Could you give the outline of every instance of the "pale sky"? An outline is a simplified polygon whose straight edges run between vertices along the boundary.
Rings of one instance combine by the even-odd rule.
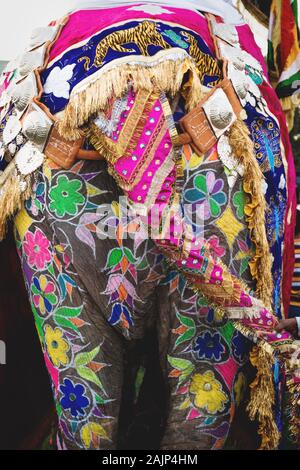
[[[0,14],[1,18],[0,29],[0,60],[11,60],[24,50],[31,32],[34,28],[46,25],[52,20],[63,16],[70,8],[72,4],[72,0],[0,0]]]

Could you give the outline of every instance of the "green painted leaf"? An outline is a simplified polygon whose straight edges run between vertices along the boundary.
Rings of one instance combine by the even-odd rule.
[[[88,368],[84,366],[78,366],[80,367],[76,367],[76,369],[78,373],[82,378],[87,380],[95,384],[106,394],[105,390],[102,383],[98,377],[97,376],[95,372]]]
[[[48,272],[52,275],[55,276],[55,272],[53,267],[52,264],[49,264],[47,268]]]
[[[55,316],[58,316],[72,318],[77,317],[81,314],[82,308],[83,307],[61,307],[55,311]]]
[[[112,250],[109,255],[107,264],[107,268],[111,268],[117,266],[115,265],[119,264],[122,259],[123,255],[122,249],[120,248],[116,248]]]
[[[62,405],[61,407],[60,403],[56,402],[56,409],[58,417],[60,417],[62,414]]]
[[[179,378],[179,384],[182,384],[194,371],[195,366],[192,363],[190,366],[185,369],[182,373]]]
[[[97,403],[102,405],[106,403],[106,400],[105,400],[100,396],[97,394],[95,394],[95,399]]]
[[[168,360],[171,366],[178,370],[183,371],[191,366],[193,366],[192,365],[191,361],[185,359],[170,357],[172,356],[168,356]]]
[[[75,358],[75,367],[85,366],[86,365],[93,361],[94,358],[96,357],[100,350],[100,345],[93,350],[92,351],[78,354]]]
[[[192,328],[194,329],[190,329],[180,336],[176,341],[175,345],[178,346],[184,342],[191,340],[195,335],[196,331],[196,328]]]
[[[135,264],[137,261],[129,248],[125,247],[124,250],[124,254],[125,252],[126,257],[130,263]]]
[[[181,323],[183,325],[189,328],[195,328],[195,322],[192,318],[181,315],[177,310],[176,315],[177,317]]]
[[[75,325],[66,317],[55,315],[54,314],[54,319],[56,323],[60,326],[64,328],[68,328],[72,330],[77,332],[79,331],[77,326]]]

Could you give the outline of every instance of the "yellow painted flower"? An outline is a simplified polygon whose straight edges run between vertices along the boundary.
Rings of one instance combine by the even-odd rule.
[[[234,385],[235,400],[236,400],[237,405],[241,405],[240,404],[243,398],[246,387],[246,380],[245,375],[241,372],[240,372]]]
[[[212,371],[208,371],[203,374],[195,374],[192,378],[190,388],[191,393],[195,394],[195,398],[194,403],[196,407],[200,408],[204,408],[210,413],[214,414],[224,410],[224,406],[227,401],[228,403],[228,397],[223,391],[221,383],[216,379],[214,374]]]
[[[69,359],[67,353],[69,350],[69,344],[63,338],[63,332],[58,328],[53,329],[48,324],[45,328],[45,339],[47,347],[48,353],[53,363],[56,367],[61,366],[65,366],[69,363]]]

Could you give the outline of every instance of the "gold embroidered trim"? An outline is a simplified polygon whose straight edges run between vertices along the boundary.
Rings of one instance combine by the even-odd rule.
[[[101,74],[96,81],[89,82],[86,87],[77,92],[72,94],[59,125],[59,131],[65,138],[76,139],[80,133],[79,128],[85,124],[93,114],[106,110],[110,99],[117,99],[122,97],[128,89],[128,83],[132,81],[135,91],[140,90],[147,90],[147,92],[152,93],[157,91],[166,93],[173,97],[181,89],[184,77],[186,73],[190,73],[189,90],[189,99],[188,106],[193,107],[199,102],[202,96],[202,87],[194,61],[189,57],[184,56],[178,59],[161,61],[153,66],[147,66],[142,64],[132,65],[122,63],[114,68]],[[167,50],[166,53],[170,54],[170,50]]]
[[[273,282],[272,275],[272,259],[266,234],[265,223],[266,202],[262,189],[264,178],[256,159],[252,142],[249,136],[249,132],[244,122],[238,119],[233,125],[229,131],[229,141],[233,151],[234,155],[245,168],[244,179],[243,183],[245,192],[250,195],[250,201],[246,204],[244,209],[252,242],[254,243],[256,250],[254,255],[249,264],[250,269],[252,276],[256,281],[256,295],[262,300],[266,307],[270,309],[272,305]]]

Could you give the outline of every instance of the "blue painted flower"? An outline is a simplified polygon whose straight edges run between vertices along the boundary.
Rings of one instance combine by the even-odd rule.
[[[113,305],[112,312],[111,316],[108,321],[112,326],[119,324],[120,322],[122,326],[127,329],[134,324],[133,320],[129,311],[123,304],[117,303]]]
[[[244,362],[247,357],[248,354],[250,349],[250,341],[245,338],[240,332],[235,332],[235,333],[232,339],[232,351],[233,355],[237,362],[242,363]]]
[[[225,350],[224,346],[221,342],[221,338],[219,333],[211,333],[210,331],[206,331],[206,332],[197,338],[193,349],[194,353],[198,356],[199,359],[206,359],[220,361]]]
[[[85,389],[82,384],[78,384],[74,385],[70,379],[64,379],[64,384],[60,386],[60,390],[64,395],[61,400],[61,406],[66,410],[70,410],[72,415],[76,418],[78,417],[78,414],[84,415],[85,413],[84,409],[89,406],[89,402],[88,398],[84,395]]]

